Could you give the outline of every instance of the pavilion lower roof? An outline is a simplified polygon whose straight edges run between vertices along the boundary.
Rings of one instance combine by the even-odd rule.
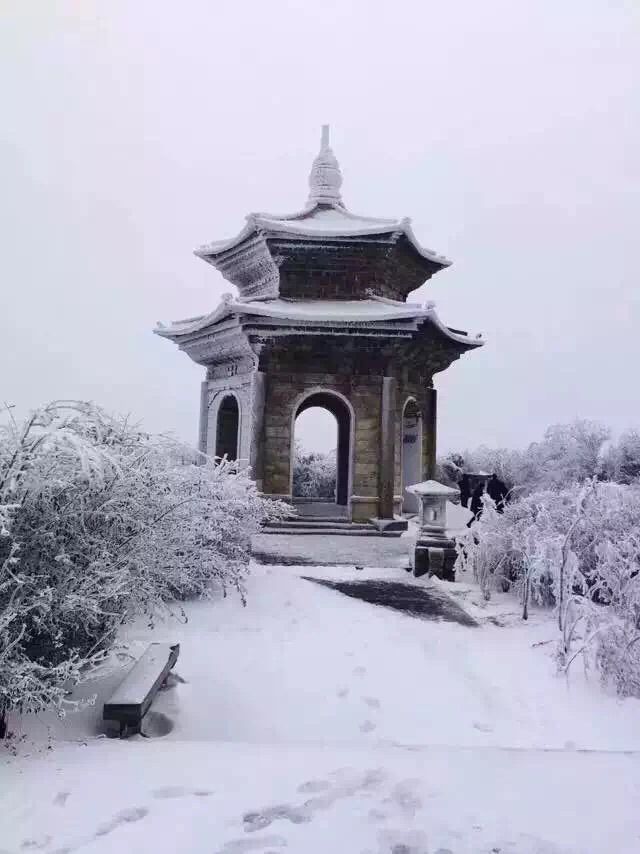
[[[479,337],[473,338],[466,333],[452,329],[441,322],[436,313],[433,303],[422,305],[400,302],[374,297],[366,300],[314,300],[226,301],[210,314],[156,327],[156,334],[174,341],[196,361],[205,364],[216,351],[239,345],[239,337],[276,337],[298,335],[365,336],[375,338],[413,338],[424,324],[431,327],[437,336],[442,338],[462,352],[480,346],[485,342]]]

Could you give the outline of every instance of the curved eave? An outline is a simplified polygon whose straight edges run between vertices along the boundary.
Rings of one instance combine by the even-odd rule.
[[[288,323],[293,326],[302,324],[311,329],[316,328],[320,334],[330,328],[334,331],[337,327],[348,329],[355,324],[361,327],[368,325],[375,329],[377,323],[389,324],[394,322],[403,323],[414,321],[416,330],[426,321],[433,325],[440,334],[449,341],[466,349],[472,349],[482,346],[486,342],[480,337],[473,338],[461,332],[453,330],[442,322],[431,303],[424,307],[398,303],[380,298],[374,298],[379,302],[389,305],[389,312],[380,313],[373,317],[363,316],[345,320],[336,317],[308,316],[297,314],[287,315],[283,312],[275,312],[269,308],[269,303],[250,304],[239,302],[226,302],[209,314],[166,325],[160,324],[154,329],[154,333],[177,343],[185,337],[205,330],[227,317],[231,316],[253,318],[264,318],[284,325]]]
[[[450,266],[452,262],[445,257],[421,245],[414,234],[409,217],[399,220],[364,217],[353,214],[338,204],[321,206],[315,204],[297,213],[280,216],[263,213],[255,213],[248,215],[246,224],[236,236],[226,241],[215,241],[196,248],[194,254],[215,265],[217,258],[225,253],[238,247],[251,235],[259,233],[265,236],[290,236],[296,238],[329,240],[354,239],[379,235],[404,234],[420,256],[442,268]],[[313,212],[320,207],[330,207],[338,212],[347,221],[363,223],[361,226],[352,228],[335,228],[309,227],[306,223]]]
[[[186,335],[202,330],[208,327],[232,313],[231,304],[224,303],[208,314],[173,322],[166,324],[159,322],[153,330],[154,334],[167,339],[175,341]]]
[[[427,315],[428,320],[436,327],[441,334],[451,341],[463,345],[466,349],[471,349],[483,346],[486,341],[481,337],[473,338],[466,334],[455,331],[443,323],[438,316],[434,309],[430,309]]]

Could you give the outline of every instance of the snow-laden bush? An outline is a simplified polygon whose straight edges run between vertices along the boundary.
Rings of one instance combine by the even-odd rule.
[[[510,491],[522,481],[523,459],[523,452],[505,448],[494,449],[484,445],[459,456],[463,461],[461,472],[464,471],[477,473],[482,472],[489,474],[496,474],[505,484]]]
[[[281,514],[282,508],[261,498],[245,472],[235,470],[234,464],[196,455],[191,449],[163,436],[151,436],[89,404],[56,402],[37,411],[23,426],[11,422],[0,429],[0,719],[6,710],[36,711],[48,706],[64,704],[69,688],[86,677],[102,661],[121,624],[142,613],[152,617],[173,601],[232,588],[243,594],[242,579],[249,563],[251,537],[266,517]]]
[[[621,434],[617,442],[610,445],[603,457],[603,466],[607,479],[617,482],[629,484],[640,480],[640,430],[630,429]]]
[[[600,476],[602,472],[601,452],[605,443],[610,438],[610,430],[598,422],[582,419],[578,419],[568,424],[554,425],[547,429],[541,442],[532,444],[526,452],[520,477],[529,491],[544,489],[557,489],[571,483],[581,483],[587,479]]]
[[[336,460],[336,451],[326,453],[305,451],[300,444],[296,442],[294,458],[293,485],[293,495],[299,497],[311,497],[331,499],[335,499],[337,475]]]
[[[494,473],[507,485],[512,497],[539,491],[560,489],[569,484],[582,482],[593,477],[630,482],[630,478],[617,477],[614,473],[640,471],[640,436],[631,431],[621,438],[622,445],[609,452],[609,464],[603,452],[610,435],[609,429],[597,422],[581,419],[569,423],[551,426],[546,430],[542,440],[531,444],[526,450],[480,447],[460,453],[450,454],[439,461],[440,470],[448,482],[457,482],[464,471]]]
[[[603,681],[612,683],[620,694],[640,696],[640,487],[593,481],[556,491],[536,492],[506,506],[503,513],[498,513],[490,499],[485,498],[485,512],[459,544],[459,566],[464,569],[471,568],[487,599],[493,588],[511,591],[521,599],[525,620],[531,603],[556,608],[560,635],[558,654],[561,667],[567,669],[578,655],[583,655],[586,665],[599,667]]]

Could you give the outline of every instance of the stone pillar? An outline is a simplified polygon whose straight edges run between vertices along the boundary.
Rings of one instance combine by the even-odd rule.
[[[199,428],[198,437],[198,449],[203,453],[207,454],[208,432],[209,402],[209,382],[206,380],[201,383],[200,402]]]
[[[255,371],[252,377],[251,406],[250,464],[252,476],[259,491],[263,491],[264,469],[264,420],[266,393],[266,374],[260,371]]]
[[[437,390],[431,387],[425,390],[423,413],[424,468],[424,476],[426,480],[434,478],[436,469],[437,414]]]
[[[395,448],[397,380],[393,377],[384,376],[382,383],[380,450],[379,487],[379,518],[384,519],[394,519]]]

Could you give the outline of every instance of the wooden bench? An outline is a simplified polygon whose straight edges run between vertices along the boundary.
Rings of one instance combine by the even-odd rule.
[[[103,720],[119,723],[119,734],[121,738],[140,731],[142,721],[158,691],[176,662],[179,654],[180,644],[152,643],[132,668],[103,708]]]

